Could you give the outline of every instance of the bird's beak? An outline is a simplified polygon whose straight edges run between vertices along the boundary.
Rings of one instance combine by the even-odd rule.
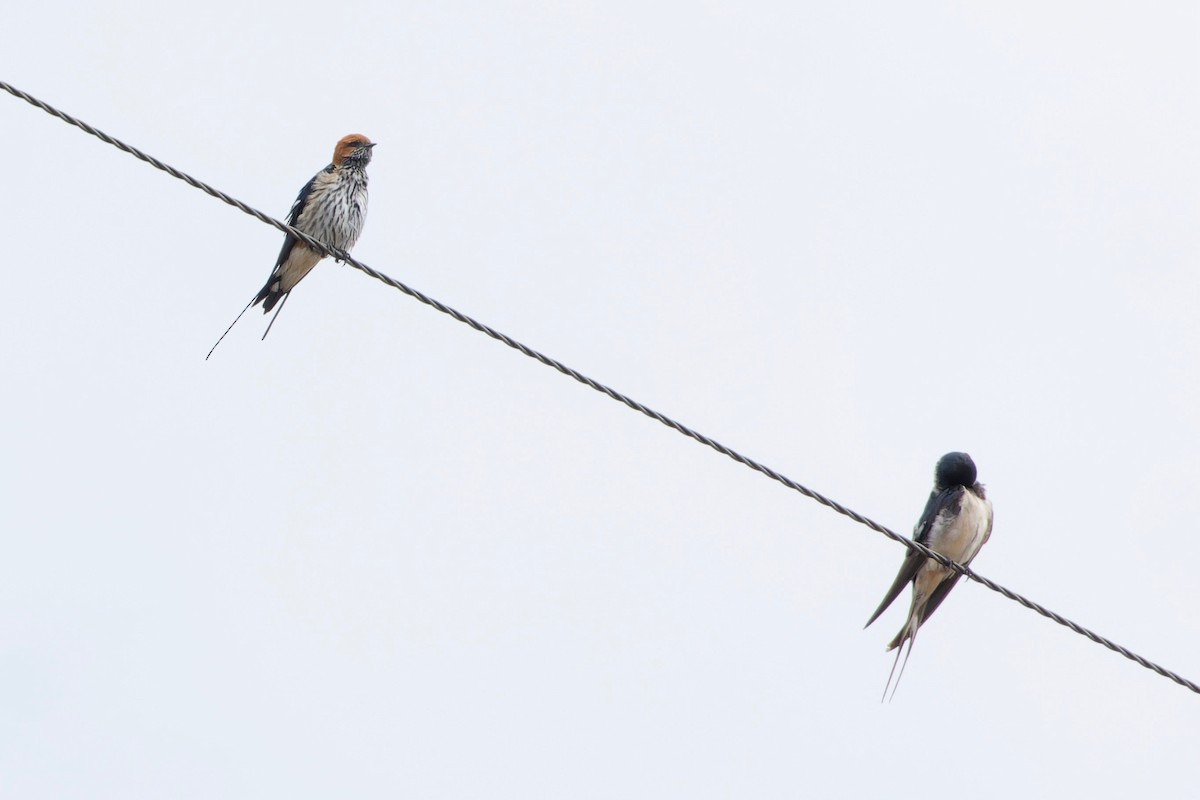
[[[365,146],[369,149],[373,148],[375,147],[377,143],[373,142],[366,145]]]

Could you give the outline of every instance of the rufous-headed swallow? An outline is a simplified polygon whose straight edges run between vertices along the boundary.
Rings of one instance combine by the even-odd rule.
[[[342,138],[336,145],[331,163],[317,174],[301,189],[288,218],[288,224],[341,252],[349,252],[361,233],[366,217],[368,197],[368,180],[366,172],[375,144],[362,134],[351,134]],[[261,303],[265,314],[279,305],[280,311],[290,292],[325,256],[288,233],[273,270],[265,285],[243,310],[209,352],[209,356],[249,307]],[[273,317],[263,338],[275,321]]]
[[[990,536],[993,523],[993,509],[982,484],[978,483],[976,465],[967,453],[953,452],[945,455],[938,461],[935,471],[935,484],[922,514],[914,529],[914,540],[964,566],[969,565]],[[896,578],[879,606],[864,627],[874,622],[911,581],[913,585],[912,601],[906,622],[886,649],[898,649],[884,693],[885,698],[906,640],[909,656],[919,628],[941,603],[962,575],[911,549],[907,554]]]

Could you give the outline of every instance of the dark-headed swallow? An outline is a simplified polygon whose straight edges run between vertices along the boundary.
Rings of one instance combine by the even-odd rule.
[[[968,454],[953,451],[943,456],[936,465],[935,484],[921,517],[914,529],[914,540],[964,566],[969,565],[990,536],[993,522],[993,509],[982,484],[978,484],[976,466]],[[896,578],[879,606],[864,627],[874,622],[911,581],[913,585],[912,601],[906,622],[886,649],[898,649],[884,694],[885,698],[904,643],[908,641],[907,653],[910,654],[918,629],[942,602],[961,577],[958,573],[911,549],[907,554]]]

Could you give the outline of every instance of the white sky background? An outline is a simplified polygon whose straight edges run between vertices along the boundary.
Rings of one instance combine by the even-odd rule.
[[[4,457],[0,462],[0,795],[17,798],[487,797],[570,798],[1183,796],[1195,790],[1200,697],[974,584],[961,584],[922,632],[894,704],[879,703],[908,594],[868,631],[860,630],[902,561],[902,548],[350,269],[323,263],[297,290],[265,343],[262,314],[248,314],[207,364],[203,354],[272,269],[281,234],[13,98],[1,96],[0,131],[7,163],[0,215],[7,270],[0,306]],[[943,452],[971,452],[997,509],[995,531],[977,570],[1193,679],[1199,679],[1200,331],[1197,8],[1190,3],[794,4],[283,4],[267,9],[214,1],[182,11],[147,2],[84,10],[49,2],[7,8],[0,77],[277,217],[350,131],[376,139],[370,213],[357,257],[902,532],[912,529]]]

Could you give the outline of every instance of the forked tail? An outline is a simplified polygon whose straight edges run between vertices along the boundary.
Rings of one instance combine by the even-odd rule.
[[[206,358],[207,361],[216,348],[237,323],[248,309],[259,302],[262,298],[261,293],[259,294],[246,305],[243,309],[220,337],[210,350]],[[274,306],[274,299],[281,296],[282,300],[278,305],[262,337],[264,341],[271,328],[282,310],[290,293],[285,293],[281,295],[276,295],[271,298],[272,302],[272,306]]]
[[[896,658],[890,671],[881,702],[888,700],[888,687],[892,688],[891,700],[893,699],[904,671],[914,643],[919,624],[913,625],[913,619],[912,616],[899,637],[899,643],[896,647],[897,652]],[[895,673],[897,664],[900,664],[900,672],[893,687],[892,678]],[[903,664],[899,663],[901,652],[905,653]],[[906,637],[908,646],[906,651],[903,644]],[[902,635],[907,632],[907,636]]]

